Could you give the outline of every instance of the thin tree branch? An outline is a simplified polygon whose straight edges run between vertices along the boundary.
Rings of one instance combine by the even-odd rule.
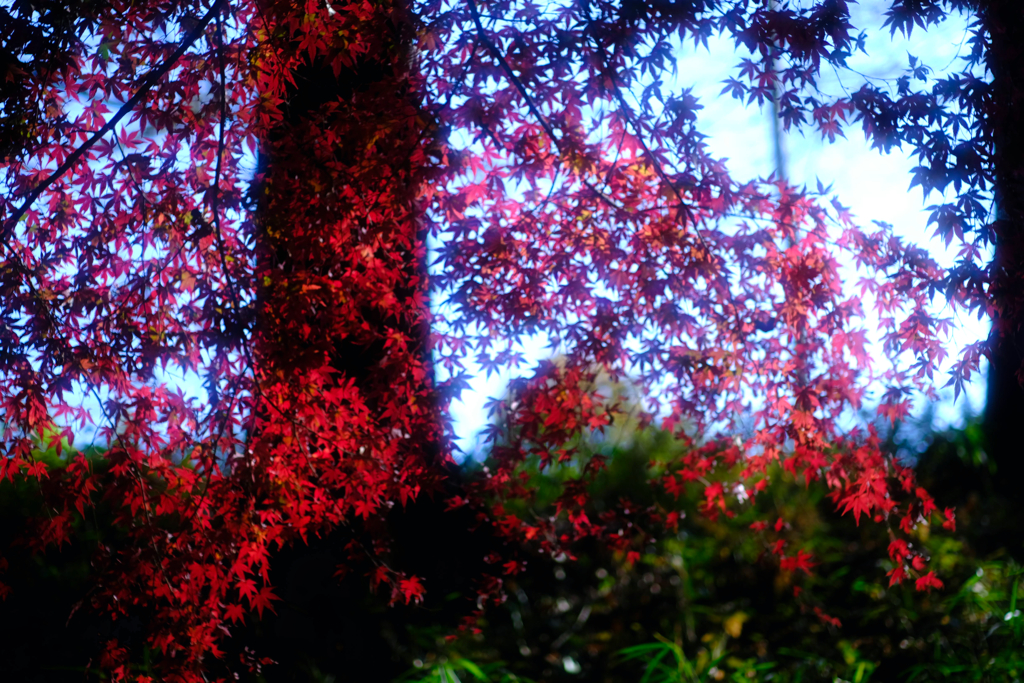
[[[620,111],[636,132],[636,137],[642,148],[662,182],[669,187],[679,203],[679,209],[683,216],[685,226],[688,217],[699,240],[711,259],[715,258],[684,199],[675,184],[668,177],[662,166],[645,141],[643,131],[639,123],[635,118],[632,111],[624,97],[614,70],[602,59],[602,67],[611,82],[614,95],[619,104]],[[599,54],[601,45],[597,45]]]
[[[237,288],[228,268],[225,243],[223,236],[220,217],[221,181],[223,162],[225,151],[225,140],[227,120],[226,81],[226,70],[224,50],[224,44],[220,20],[216,19],[217,50],[219,61],[220,89],[220,113],[217,155],[211,204],[218,252],[237,318],[241,303]],[[233,321],[238,324],[240,320]]]
[[[560,157],[564,157],[565,153],[549,122],[539,110],[532,98],[521,81],[516,75],[504,57],[487,35],[480,18],[480,14],[475,0],[468,0],[470,11],[476,26],[478,35],[480,40],[500,65],[508,78],[524,100],[530,112],[538,121],[551,140]],[[586,179],[581,179],[585,186],[597,194],[606,204],[618,210],[624,208],[619,205],[592,182]]]
[[[118,124],[148,93],[152,88],[177,62],[199,37],[207,25],[221,10],[226,0],[216,0],[209,10],[183,39],[175,51],[163,64],[151,71],[143,84],[129,100],[98,130],[84,143],[70,154],[62,164],[30,193],[23,203],[4,224],[0,237],[0,241],[8,240],[17,224],[32,205],[47,189],[76,164],[83,155]]]

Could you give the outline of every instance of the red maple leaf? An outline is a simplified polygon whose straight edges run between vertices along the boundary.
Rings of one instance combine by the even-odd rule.
[[[917,591],[929,591],[933,588],[937,589],[941,589],[943,585],[942,581],[935,576],[934,572],[930,571],[918,578],[915,583],[915,587]]]
[[[269,608],[271,612],[275,612],[272,605],[272,601],[281,600],[273,592],[270,586],[263,586],[257,593],[249,598],[251,609],[255,609],[261,618],[264,608]]]

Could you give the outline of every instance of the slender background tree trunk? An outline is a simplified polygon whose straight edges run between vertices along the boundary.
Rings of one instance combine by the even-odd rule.
[[[995,153],[994,163],[998,210],[995,226],[996,251],[994,276],[991,292],[995,311],[992,335],[994,350],[990,360],[987,401],[984,422],[987,439],[987,453],[996,466],[994,489],[1013,503],[1014,517],[1024,508],[1020,503],[1024,498],[1020,490],[1024,476],[1024,390],[1021,383],[1024,360],[1024,4],[1018,0],[990,0],[981,4],[981,15],[991,37],[988,65],[993,75],[993,95],[989,121],[989,129]]]

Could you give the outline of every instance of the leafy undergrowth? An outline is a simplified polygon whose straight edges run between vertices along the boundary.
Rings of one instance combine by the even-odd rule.
[[[407,681],[590,681],[660,683],[719,681],[972,681],[1015,681],[1024,676],[1024,624],[1020,608],[1024,577],[1008,508],[991,490],[994,473],[985,456],[977,424],[925,437],[931,442],[917,463],[918,474],[943,505],[957,505],[957,531],[921,524],[908,545],[937,569],[945,586],[923,593],[909,584],[891,585],[886,573],[895,565],[889,552],[890,532],[885,524],[865,524],[836,513],[821,482],[808,485],[777,472],[770,487],[731,518],[723,514],[711,519],[700,510],[704,485],[695,486],[680,500],[678,533],[654,534],[638,560],[595,546],[582,548],[575,559],[531,557],[507,588],[507,601],[477,622],[478,632],[446,641],[441,630],[423,631]],[[646,483],[651,470],[681,448],[666,434],[647,430],[625,445],[595,444],[609,456],[609,466],[592,487],[594,511],[626,497],[640,507],[664,502]],[[531,472],[538,492],[535,514],[544,514],[558,490],[558,472]],[[806,569],[780,562],[772,549],[780,540],[807,553]],[[769,517],[779,521],[752,535],[751,525]]]
[[[930,444],[915,469],[941,505],[957,506],[957,531],[921,524],[909,543],[937,569],[945,587],[919,593],[911,583],[889,586],[890,538],[885,524],[857,522],[836,512],[821,482],[808,485],[779,471],[754,501],[711,519],[703,509],[705,484],[698,482],[676,501],[649,485],[651,470],[678,456],[682,446],[662,431],[646,430],[586,446],[608,457],[608,465],[591,486],[591,514],[630,499],[637,509],[672,504],[679,520],[677,531],[645,529],[650,541],[635,560],[595,540],[578,546],[574,558],[518,551],[519,571],[504,586],[505,602],[488,608],[472,629],[456,630],[462,605],[477,594],[473,579],[483,570],[471,564],[495,540],[480,531],[470,533],[466,512],[445,511],[443,501],[396,520],[389,531],[426,579],[428,600],[418,607],[386,608],[387,594],[371,595],[360,572],[339,581],[332,573],[345,538],[334,538],[272,558],[283,593],[277,610],[229,641],[228,660],[248,662],[248,681],[344,681],[407,670],[402,682],[663,683],[705,681],[1014,681],[1023,675],[1022,568],[1007,505],[991,492],[993,472],[982,450],[977,424],[966,428],[927,436]],[[44,680],[101,680],[92,654],[111,636],[128,645],[140,637],[145,613],[114,622],[87,605],[97,546],[122,543],[101,508],[74,527],[70,544],[40,554],[9,543],[30,518],[46,520],[39,493],[27,484],[0,483],[0,509],[10,565],[3,576],[16,589],[0,606],[4,658],[14,670]],[[532,470],[535,507],[516,514],[549,514],[565,473],[556,469]],[[806,570],[784,564],[773,549],[780,540],[806,557]],[[53,453],[39,453],[56,470],[63,462]],[[777,520],[754,534],[750,526],[764,519]],[[134,669],[149,672],[148,662],[140,658]]]

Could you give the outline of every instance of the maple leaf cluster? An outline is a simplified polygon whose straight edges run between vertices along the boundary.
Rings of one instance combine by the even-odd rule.
[[[983,305],[964,264],[948,273],[886,226],[863,230],[835,198],[775,180],[737,181],[703,143],[697,99],[667,81],[678,43],[726,33],[751,54],[726,89],[751,102],[779,96],[783,119],[833,138],[856,120],[878,146],[909,139],[927,156],[927,132],[972,115],[970,93],[985,85],[966,76],[927,97],[907,91],[895,102],[870,87],[829,103],[809,95],[822,64],[837,64],[857,46],[845,1],[828,0],[803,10],[746,2],[639,3],[632,0],[537,3],[528,0],[391,2],[153,0],[74,6],[75,37],[44,63],[30,60],[58,15],[12,10],[7,50],[21,49],[6,70],[0,290],[0,408],[4,416],[0,477],[44,480],[50,515],[31,536],[39,546],[60,545],[89,506],[110,505],[127,540],[98,550],[95,606],[123,616],[145,607],[150,645],[161,653],[171,680],[196,681],[232,625],[275,608],[268,563],[277,548],[343,527],[358,528],[369,544],[352,543],[353,562],[371,562],[370,582],[403,603],[418,601],[429,586],[388,563],[387,511],[438,487],[451,456],[447,404],[464,385],[467,358],[492,371],[520,363],[519,341],[535,334],[551,339],[560,353],[496,402],[492,465],[451,504],[472,504],[498,533],[548,554],[568,553],[578,539],[594,535],[635,556],[644,521],[672,525],[670,510],[587,512],[587,484],[604,463],[579,451],[579,435],[605,428],[617,407],[598,379],[630,380],[647,392],[646,415],[688,438],[692,446],[656,483],[671,494],[690,481],[705,485],[705,512],[720,515],[761,490],[774,463],[809,481],[823,479],[841,510],[893,523],[893,583],[915,574],[919,590],[942,585],[904,538],[938,511],[909,471],[885,455],[873,430],[844,430],[839,418],[861,407],[873,381],[887,387],[878,411],[891,421],[906,417],[914,391],[932,393],[948,322],[932,314],[931,293],[946,284],[956,305]],[[511,503],[534,495],[520,473],[532,456],[545,465],[578,462],[551,519],[523,519]],[[40,442],[60,449],[92,422],[104,451],[100,463],[70,451],[59,469],[35,458]],[[964,239],[962,215],[981,210],[970,188],[957,204],[934,207],[938,230]],[[928,188],[968,182],[984,165],[958,146],[956,170],[919,178]],[[875,307],[887,363],[870,358],[865,306]],[[115,676],[130,676],[129,652],[111,642],[102,662]],[[810,555],[778,549],[782,567],[810,571]],[[205,401],[186,392],[175,376],[205,383]],[[976,348],[958,368],[957,383],[978,368]],[[480,595],[499,598],[500,573],[481,583]],[[498,558],[505,574],[519,572],[521,561]],[[859,291],[850,291],[851,267],[860,272]],[[965,259],[982,254],[964,241]]]

